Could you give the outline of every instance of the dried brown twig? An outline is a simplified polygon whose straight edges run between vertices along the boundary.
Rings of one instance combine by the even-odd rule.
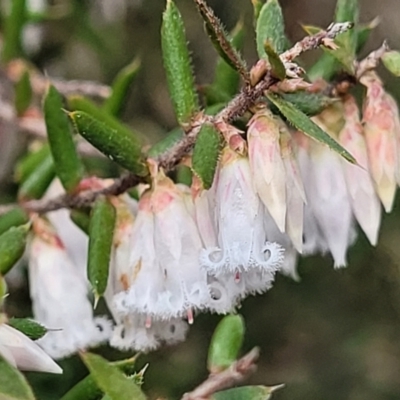
[[[203,115],[198,117],[192,125],[186,131],[186,135],[170,149],[159,156],[156,160],[159,166],[167,171],[172,170],[179,162],[185,156],[190,152],[193,147],[202,124],[207,121],[217,125],[221,123],[230,123],[240,117],[263,96],[264,92],[277,82],[276,78],[272,77],[268,69],[265,75],[255,86],[247,85],[242,88],[238,95],[234,97],[220,113],[213,117]],[[31,212],[43,213],[63,208],[77,208],[90,205],[99,195],[118,195],[124,192],[128,189],[145,180],[142,178],[130,174],[115,180],[113,184],[105,189],[93,191],[85,191],[75,194],[66,194],[50,200],[36,200],[24,202],[21,206]],[[327,39],[333,39],[339,34],[351,28],[353,24],[345,22],[332,24],[325,30],[315,35],[305,37],[280,56],[282,61],[286,64],[290,64],[293,60],[303,53],[317,48],[325,43]],[[16,205],[8,205],[0,207],[0,215],[12,209]]]
[[[210,396],[219,391],[225,389],[230,388],[241,382],[256,370],[256,363],[259,357],[259,348],[254,348],[248,353],[233,364],[227,369],[215,374],[210,374],[207,379],[191,392],[184,394],[181,400],[204,400],[210,398]]]

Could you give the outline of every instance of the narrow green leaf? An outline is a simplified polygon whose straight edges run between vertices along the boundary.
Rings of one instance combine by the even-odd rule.
[[[285,79],[286,75],[286,70],[284,65],[279,56],[275,51],[271,43],[267,40],[264,44],[265,53],[267,54],[269,63],[270,63],[271,67],[271,71],[272,75],[280,80],[281,80]]]
[[[24,25],[26,21],[26,15],[27,11],[26,6],[26,0],[14,0],[10,2],[11,8],[10,14],[6,18],[4,22],[3,44],[2,53],[2,57],[3,61],[7,62],[15,58],[22,56],[22,33]]]
[[[30,76],[28,70],[25,70],[21,77],[15,86],[15,106],[18,116],[23,115],[30,105],[32,98],[32,89],[30,81]]]
[[[237,93],[239,87],[240,79],[240,75],[236,70],[232,68],[230,64],[225,61],[224,58],[220,57],[217,63],[214,80],[211,86],[215,92],[219,92],[226,96],[225,98],[228,100]],[[233,47],[238,51],[243,47],[244,39],[244,25],[242,20],[240,20],[232,31],[231,34],[231,42]],[[223,101],[227,101],[225,100],[221,100],[217,102]],[[216,101],[211,104],[214,104],[218,101]]]
[[[8,363],[0,354],[0,400],[34,400],[35,398],[31,388],[23,375],[15,368]]]
[[[140,176],[148,176],[148,171],[143,156],[141,152],[141,148],[133,134],[124,130],[118,130],[106,124],[86,113],[81,111],[74,111],[69,114],[77,132],[95,147],[111,159],[123,167]]]
[[[218,161],[221,148],[221,135],[212,124],[204,124],[201,128],[197,138],[193,152],[192,163],[192,170],[200,179],[205,189],[209,189],[212,185]]]
[[[275,51],[278,55],[284,51],[287,43],[287,39],[285,33],[285,28],[282,10],[278,1],[279,0],[268,0],[262,7],[257,21],[256,32],[257,51],[260,58],[268,58],[264,45],[267,40]]]
[[[335,57],[327,52],[323,52],[319,59],[307,70],[307,75],[311,81],[315,81],[319,78],[329,81],[335,74],[339,70],[341,65]]]
[[[68,106],[71,111],[81,111],[85,112],[90,115],[94,118],[100,121],[121,133],[121,135],[130,137],[130,140],[136,142],[138,147],[140,147],[144,138],[142,134],[134,130],[118,120],[118,119],[101,108],[97,106],[94,102],[87,98],[78,95],[68,97]]]
[[[96,201],[93,207],[90,220],[89,231],[88,266],[88,278],[95,294],[96,300],[104,294],[107,284],[109,269],[111,251],[116,220],[116,211],[114,207],[106,197],[99,197]]]
[[[246,63],[234,45],[230,36],[226,31],[223,25],[212,9],[207,4],[204,0],[194,0],[205,23],[205,27],[212,43],[221,57],[228,64],[242,76],[245,81],[249,81],[249,74]]]
[[[83,379],[70,389],[60,400],[95,400],[99,399],[102,395],[102,390],[100,389],[91,373]],[[137,358],[137,356],[128,359],[110,363],[112,365],[116,367],[120,370],[127,375],[131,375],[135,373],[135,365]]]
[[[245,327],[243,318],[239,315],[228,315],[221,320],[214,332],[211,342],[208,355],[208,370],[212,373],[216,373],[229,367],[232,363],[236,361],[239,352],[243,342]]]
[[[371,21],[367,23],[363,24],[358,24],[356,28],[357,32],[357,46],[356,53],[358,54],[363,48],[369,38],[370,35],[373,29],[375,29],[378,25],[380,21],[379,17],[376,17]]]
[[[185,136],[184,131],[180,128],[176,128],[169,133],[161,140],[158,143],[154,144],[148,152],[148,157],[153,158],[155,158],[161,154],[164,153],[169,150]]]
[[[52,156],[49,153],[37,166],[32,172],[23,182],[19,189],[18,196],[20,200],[36,199],[41,198],[46,191],[55,176],[55,170]]]
[[[259,386],[243,386],[218,392],[211,396],[211,400],[269,400],[273,392],[279,388],[277,386],[273,387]]]
[[[47,332],[47,330],[44,326],[37,322],[31,319],[25,318],[10,318],[7,323],[12,327],[16,329],[21,332],[32,340],[37,340],[44,336]]]
[[[135,79],[137,75],[140,68],[141,62],[139,58],[136,58],[129,64],[120,71],[114,80],[112,84],[112,93],[106,100],[103,105],[103,110],[111,115],[118,116],[121,112],[126,100],[129,89],[132,83]]]
[[[396,77],[400,77],[400,52],[398,51],[387,51],[382,58],[382,61],[384,65],[388,70],[390,72]]]
[[[71,219],[84,233],[89,234],[90,218],[90,213],[85,210],[72,210],[70,213],[70,217]]]
[[[308,116],[298,109],[291,103],[285,100],[281,97],[275,94],[269,92],[267,95],[268,99],[272,102],[292,125],[315,140],[326,145],[350,162],[356,164],[355,158],[327,133],[323,130],[311,120],[310,120]]]
[[[20,207],[16,207],[10,211],[0,216],[0,235],[2,234],[12,227],[18,226],[21,225],[26,224],[29,220],[28,214]]]
[[[193,115],[197,112],[199,108],[189,52],[187,46],[183,21],[178,9],[172,0],[167,0],[166,10],[164,11],[161,32],[161,39],[163,58],[169,90],[177,119],[180,124],[188,123]]]
[[[5,275],[15,264],[22,256],[25,250],[27,239],[28,234],[30,227],[29,223],[18,227],[13,227],[8,230],[1,235],[0,236],[0,274]]]
[[[43,105],[45,122],[51,151],[53,157],[56,173],[65,189],[68,191],[73,191],[82,179],[84,172],[84,167],[77,153],[71,132],[68,118],[63,108],[63,103],[61,95],[53,85],[49,85],[47,92],[45,95]]]
[[[320,92],[311,92],[304,90],[299,90],[295,92],[291,92],[283,93],[281,95],[283,99],[293,104],[297,108],[301,111],[308,116],[313,116],[318,114],[324,110],[328,106],[338,100],[327,96]]]
[[[51,157],[50,152],[50,146],[46,143],[38,149],[34,151],[29,153],[20,160],[17,164],[14,175],[14,179],[18,182],[24,182],[31,173],[36,170],[36,169],[47,157]]]
[[[7,295],[8,291],[7,283],[4,277],[0,274],[0,310],[1,310],[3,303],[4,300]]]
[[[82,353],[81,357],[91,373],[96,383],[105,394],[109,396],[111,400],[145,400],[146,398],[143,393],[133,380],[129,379],[115,366],[111,365],[104,359],[100,356],[89,353]]]
[[[178,183],[183,184],[189,187],[191,186],[192,182],[193,175],[192,170],[188,167],[184,165],[178,165],[176,169],[176,173],[175,182]]]

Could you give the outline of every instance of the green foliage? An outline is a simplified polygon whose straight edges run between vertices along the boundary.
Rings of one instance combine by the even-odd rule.
[[[265,52],[267,55],[271,68],[271,73],[272,75],[280,80],[283,80],[286,76],[286,69],[278,54],[278,53],[275,52],[274,48],[271,43],[267,40],[266,40],[264,44],[264,48]]]
[[[214,332],[209,349],[208,358],[208,368],[211,373],[215,373],[223,370],[231,366],[233,362],[235,362],[243,342],[245,329],[243,317],[239,315],[228,315],[221,320]]]
[[[265,43],[267,40],[274,51],[279,54],[284,51],[287,43],[287,39],[285,33],[285,28],[282,10],[278,1],[279,0],[268,0],[262,7],[257,20],[256,35],[257,50],[260,58],[268,58],[265,48]]]
[[[31,102],[32,98],[32,89],[30,81],[30,76],[28,70],[25,70],[22,75],[18,82],[16,83],[15,88],[15,106],[17,113],[20,117],[28,108]]]
[[[306,115],[292,104],[276,94],[268,93],[267,95],[268,99],[272,102],[292,125],[312,138],[317,141],[328,146],[348,161],[352,163],[357,163],[354,157],[327,133],[325,132]]]
[[[243,387],[235,388],[215,393],[211,398],[214,400],[269,400],[273,391],[277,389],[276,387],[256,386],[245,386]]]
[[[63,108],[63,103],[61,95],[53,85],[49,85],[47,92],[45,95],[43,107],[48,139],[54,162],[55,171],[61,182],[67,191],[73,191],[82,179],[84,172],[84,167],[77,153],[71,132],[68,118],[66,113]]]
[[[123,129],[117,129],[82,111],[75,111],[68,114],[73,123],[77,132],[95,147],[111,159],[119,164],[123,167],[131,171],[140,176],[146,176],[148,173],[141,151],[141,147],[132,133]]]
[[[98,386],[111,400],[145,400],[146,398],[140,389],[133,380],[129,379],[114,365],[109,364],[105,359],[97,355],[89,353],[82,353],[81,357],[91,373],[91,375]]]
[[[169,89],[178,122],[182,125],[189,122],[192,116],[198,111],[199,107],[191,65],[191,60],[187,46],[184,26],[183,21],[178,9],[172,0],[167,0],[167,4],[166,9],[163,14],[163,19],[161,32],[162,48],[164,65]]]
[[[152,146],[148,153],[148,157],[153,158],[155,158],[160,155],[172,149],[176,143],[177,143],[182,139],[184,135],[184,131],[180,128],[176,128],[165,136],[162,140]]]
[[[9,14],[5,19],[3,37],[2,60],[6,62],[10,61],[15,58],[22,56],[22,33],[26,19],[26,0],[13,0],[11,3],[11,10]]]
[[[51,158],[49,145],[46,143],[39,148],[34,151],[30,152],[26,155],[17,163],[14,174],[14,177],[16,181],[21,183],[25,181],[31,174],[45,159],[49,157]]]
[[[72,210],[70,213],[70,217],[71,219],[84,233],[89,234],[90,218],[90,213],[86,210]]]
[[[89,230],[88,268],[88,278],[92,286],[96,300],[103,295],[106,289],[108,279],[111,253],[114,232],[116,220],[116,211],[114,207],[106,197],[99,197],[94,204],[90,219]]]
[[[44,326],[37,322],[31,319],[25,318],[10,318],[7,322],[10,326],[16,329],[21,332],[32,340],[37,340],[44,336],[47,332],[47,330]]]
[[[20,207],[15,207],[15,208],[4,214],[0,216],[0,235],[2,234],[12,227],[18,226],[24,224],[26,224],[29,220],[27,213]]]
[[[12,366],[6,361],[3,358],[0,353],[0,400],[34,400],[35,398],[33,393],[25,378],[17,369]]]
[[[22,256],[24,252],[26,246],[27,236],[30,228],[29,224],[25,224],[17,227],[12,227],[5,232],[0,236],[0,274],[6,274],[15,264]]]
[[[399,77],[400,77],[400,52],[398,51],[393,51],[393,50],[385,53],[382,59],[383,64],[384,64],[388,71],[390,71],[394,76]]]
[[[212,185],[218,162],[221,146],[221,136],[220,134],[213,125],[203,124],[197,138],[193,153],[192,162],[192,167],[193,171],[200,179],[205,189],[209,189]]]
[[[46,191],[55,176],[55,169],[53,159],[51,154],[47,154],[37,165],[28,176],[26,176],[19,189],[18,195],[19,199],[24,200],[33,199],[37,199],[41,198]]]
[[[135,79],[140,69],[141,62],[139,58],[135,58],[134,60],[120,71],[114,80],[112,84],[112,91],[111,95],[107,98],[103,105],[103,110],[107,113],[116,116],[120,115],[128,94],[130,88],[132,83]]]

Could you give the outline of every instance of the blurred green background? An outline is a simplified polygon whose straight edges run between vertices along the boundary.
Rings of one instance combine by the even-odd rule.
[[[378,247],[373,249],[360,231],[356,244],[349,251],[349,268],[334,271],[330,257],[310,257],[301,259],[299,269],[301,281],[297,283],[279,275],[273,289],[265,295],[246,299],[241,310],[247,325],[245,351],[256,345],[262,349],[258,371],[248,381],[253,384],[287,384],[273,398],[277,400],[400,400],[400,202],[398,198],[393,213],[384,216]],[[117,72],[138,54],[142,59],[142,68],[125,109],[122,119],[147,135],[150,144],[176,125],[166,86],[160,51],[160,29],[164,0],[58,0],[50,2],[53,18],[30,27],[26,33],[26,51],[35,65],[50,76],[71,79],[87,79],[110,83]],[[144,388],[152,399],[158,396],[178,398],[205,378],[207,348],[212,333],[220,317],[213,315],[198,315],[185,343],[142,356],[139,361],[140,367],[149,362]],[[211,82],[216,55],[206,36],[192,1],[176,0],[184,17],[198,84]],[[369,41],[365,52],[379,46],[384,37],[394,49],[400,47],[399,0],[361,0],[361,21],[366,22],[379,15],[382,21]],[[293,42],[303,36],[300,23],[328,26],[335,8],[335,0],[281,0],[287,23],[288,35]],[[59,377],[31,373],[27,374],[39,399],[57,399],[87,372],[77,357],[60,362],[66,373]],[[229,29],[242,15],[248,28],[244,54],[250,65],[256,60],[252,28],[252,8],[250,0],[209,0],[212,6]],[[7,309],[10,315],[21,316],[31,315],[27,284],[11,293]],[[0,186],[2,200],[12,198],[15,188],[7,177]],[[388,88],[398,99],[400,95],[399,82],[385,75]],[[101,352],[111,359],[128,356],[104,347]],[[306,56],[306,62],[312,63],[318,52]]]

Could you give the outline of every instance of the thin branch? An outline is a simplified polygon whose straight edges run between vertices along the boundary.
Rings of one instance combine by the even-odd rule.
[[[228,389],[241,382],[256,370],[256,363],[259,357],[259,348],[254,348],[242,358],[238,360],[227,369],[219,373],[209,375],[207,379],[191,392],[184,394],[181,400],[194,400],[207,399],[215,393],[221,390]]]
[[[174,168],[180,161],[185,156],[192,150],[201,126],[205,122],[209,122],[219,126],[221,122],[230,123],[239,118],[263,96],[264,92],[278,81],[272,77],[268,69],[263,79],[254,86],[247,85],[242,88],[238,95],[233,98],[223,110],[214,117],[204,115],[200,115],[192,124],[190,128],[186,130],[186,135],[169,150],[166,153],[162,154],[155,160],[159,166],[168,172]],[[113,184],[105,189],[94,191],[86,191],[75,194],[66,194],[50,200],[37,200],[24,202],[21,206],[31,212],[43,213],[56,210],[62,208],[78,208],[90,205],[99,195],[118,195],[141,182],[146,182],[145,179],[130,174],[115,180]],[[305,37],[291,48],[280,56],[282,61],[286,64],[290,64],[293,60],[303,53],[310,50],[315,49],[324,44],[325,39],[333,39],[339,34],[351,28],[352,23],[338,23],[330,25],[325,31],[322,31],[315,35]],[[0,215],[11,208],[14,206],[4,206],[0,208]]]

